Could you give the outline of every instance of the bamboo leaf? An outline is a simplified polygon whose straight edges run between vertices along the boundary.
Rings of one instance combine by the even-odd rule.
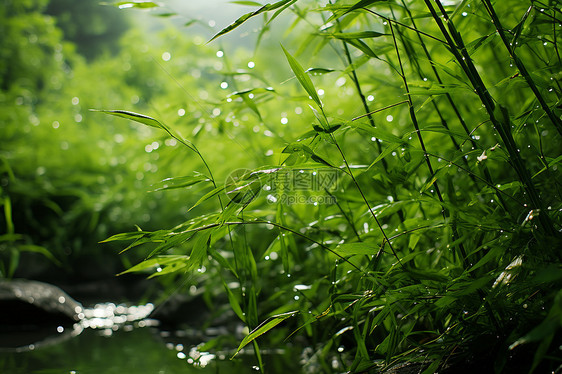
[[[47,249],[44,247],[36,245],[28,244],[17,245],[18,250],[21,251],[32,252],[41,254],[50,260],[54,263],[58,265],[62,265],[60,261]]]
[[[159,256],[143,261],[136,265],[118,274],[119,275],[135,272],[139,272],[157,267],[165,266],[173,263],[177,261],[187,261],[189,256],[181,255],[169,255],[167,256]]]
[[[345,243],[338,246],[335,250],[338,253],[342,255],[372,255],[376,254],[380,247],[374,245],[361,242],[362,243]]]
[[[136,8],[145,9],[158,7],[161,6],[157,3],[149,1],[121,1],[123,2],[119,2],[112,4],[115,6],[119,8],[119,9]]]
[[[197,234],[197,238],[194,242],[193,247],[186,266],[189,270],[196,266],[200,266],[204,260],[207,256],[212,230],[206,230],[202,232],[200,230]]]
[[[229,303],[232,309],[242,322],[246,322],[246,318],[236,297],[230,289],[226,283],[224,285],[228,297]]]
[[[147,235],[151,234],[151,232],[139,231],[134,231],[136,232],[119,233],[99,242],[100,243],[104,243],[114,241],[121,241],[137,239],[141,238]]]
[[[272,329],[280,323],[289,318],[294,316],[298,311],[289,312],[277,315],[271,317],[265,321],[246,336],[242,341],[236,351],[232,357],[235,357],[240,351],[246,345],[267,332]]]
[[[366,43],[359,39],[344,39],[345,42],[353,46],[361,51],[366,55],[370,57],[378,59],[379,58],[375,53]]]
[[[503,253],[504,249],[500,246],[494,246],[473,266],[467,271],[471,272],[483,266],[492,260],[493,260],[498,257]]]
[[[224,190],[224,186],[220,186],[216,188],[215,188],[207,193],[198,200],[188,211],[188,212],[200,205],[200,204]]]
[[[191,176],[177,177],[164,179],[162,181],[152,185],[152,187],[156,187],[151,191],[154,192],[164,190],[174,189],[181,188],[186,188],[202,182],[210,181],[210,179],[204,175],[199,173],[195,173],[195,175]]]
[[[166,13],[161,13],[156,15],[156,16],[164,18],[168,18],[173,17],[178,15],[177,13],[173,12],[170,12]]]
[[[408,145],[399,137],[387,131],[372,126],[362,122],[355,121],[350,123],[350,127],[361,130],[366,132],[373,137],[392,144],[402,144],[404,147]]]
[[[321,34],[327,36],[342,40],[364,39],[365,38],[375,38],[388,35],[389,34],[372,31],[365,31],[361,32],[338,33],[325,34]]]
[[[230,1],[230,3],[234,4],[250,6],[262,6],[262,4],[254,1]]]
[[[240,17],[235,21],[231,24],[223,29],[212,37],[208,42],[209,43],[219,37],[235,29],[241,25],[246,21],[251,18],[262,13],[277,9],[284,6],[295,2],[295,0],[282,0],[272,4],[268,4],[264,5],[260,8],[253,12],[248,13]],[[244,5],[249,5],[248,3]],[[262,4],[256,3],[260,5]]]
[[[390,154],[395,150],[400,147],[400,144],[390,144],[389,146],[385,148],[373,162],[369,165],[368,169],[370,169],[377,163],[382,159]]]
[[[298,142],[290,144],[283,149],[282,153],[289,153],[289,154],[302,152],[304,154],[308,157],[317,162],[333,168],[339,169],[338,167],[332,164],[317,154],[311,149],[307,146]]]
[[[541,342],[535,354],[533,362],[533,368],[539,364],[547,350],[553,337],[562,326],[562,291],[558,291],[554,299],[553,304],[546,317],[543,321],[526,334],[509,346],[509,349],[512,350],[518,346],[523,344],[527,344],[533,342]]]
[[[144,124],[148,126],[161,129],[167,132],[171,136],[175,139],[195,152],[198,153],[196,147],[190,142],[161,122],[149,116],[129,111],[121,110],[102,110],[90,109],[90,111],[99,112],[105,113],[111,115],[124,118]]]
[[[306,91],[309,95],[312,100],[322,109],[322,104],[310,77],[304,70],[297,60],[282,46],[281,46],[285,54],[291,68],[296,77],[301,85]]]
[[[524,27],[523,27],[533,7],[531,4],[523,16],[520,22],[514,27],[512,31],[513,33],[514,34],[510,44],[512,46],[512,50],[516,49],[517,44],[517,40],[518,40]]]
[[[275,92],[274,88],[269,87],[265,88],[259,87],[258,88],[248,89],[234,92],[227,96],[229,99],[233,96],[243,96],[252,93],[254,94],[271,92]]]
[[[341,17],[349,13],[369,6],[377,2],[387,2],[387,0],[362,0],[347,8],[336,6],[338,8],[342,9],[342,10],[334,12],[334,16],[330,17],[329,21],[332,21],[333,19]]]
[[[194,234],[191,232],[187,232],[178,234],[174,235],[171,235],[169,239],[168,239],[162,244],[158,246],[154,249],[151,252],[147,257],[147,259],[152,257],[157,254],[168,250],[179,245],[184,242],[188,241]]]
[[[310,68],[305,71],[305,72],[309,74],[311,74],[315,76],[318,75],[322,75],[330,73],[335,71],[337,70],[325,68]]]

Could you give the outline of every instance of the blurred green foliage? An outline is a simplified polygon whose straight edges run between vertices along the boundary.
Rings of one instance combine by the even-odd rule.
[[[91,60],[107,52],[115,55],[119,50],[119,41],[129,27],[128,18],[121,12],[116,11],[115,7],[109,6],[102,6],[98,0],[84,0],[80,1],[66,0],[50,0],[45,10],[45,14],[52,16],[56,21],[57,27],[62,30],[65,40],[72,42],[76,47],[77,52],[88,59]]]
[[[313,372],[382,370],[402,361],[416,362],[429,373],[452,364],[492,362],[497,373],[525,363],[525,369],[556,368],[560,326],[561,158],[559,9],[537,3],[473,1],[451,2],[363,1],[324,2],[283,0],[260,8],[254,2],[240,2],[253,10],[226,27],[212,43],[170,28],[156,33],[130,29],[123,36],[118,47],[85,58],[79,54],[82,37],[73,33],[60,12],[60,23],[44,13],[46,2],[10,2],[2,11],[1,77],[0,116],[1,197],[0,244],[3,277],[47,271],[37,256],[46,256],[72,273],[102,268],[106,275],[125,270],[157,277],[173,291],[205,282],[204,301],[217,304],[217,315],[229,308],[250,331],[238,348],[252,345],[260,367],[259,347],[281,346],[287,337],[302,347],[302,366]],[[328,192],[303,188],[299,196],[329,195],[337,204],[285,204],[275,178],[307,170],[337,173],[337,188]],[[255,53],[221,42],[222,35],[254,22]],[[130,240],[124,256],[116,257],[118,240]],[[89,110],[111,110],[130,121]],[[154,3],[154,14],[169,14]],[[114,233],[103,247],[96,243]],[[206,343],[208,349],[220,346],[218,341]]]
[[[81,276],[94,278],[113,275],[124,269],[121,262],[129,259],[115,256],[119,249],[114,246],[99,246],[97,242],[116,232],[127,230],[137,225],[152,227],[154,222],[171,222],[182,217],[187,208],[170,199],[164,199],[161,191],[146,195],[152,184],[170,176],[170,170],[162,169],[155,163],[161,155],[166,155],[177,146],[163,137],[154,137],[151,131],[135,128],[88,111],[88,109],[114,106],[147,108],[153,96],[178,95],[166,72],[155,61],[164,51],[155,52],[150,44],[130,44],[129,39],[142,39],[138,31],[130,30],[125,38],[117,40],[119,53],[114,56],[102,54],[97,59],[89,61],[76,52],[76,44],[65,40],[57,19],[45,13],[47,1],[6,2],[0,10],[2,34],[0,41],[0,136],[2,140],[0,147],[1,197],[3,213],[0,217],[0,249],[2,261],[1,276],[52,277]],[[120,12],[117,8],[95,5],[100,14]],[[195,50],[196,46],[186,41],[180,48]],[[193,66],[205,64],[204,54],[193,51],[202,58]],[[192,77],[182,82],[189,87],[197,80]],[[63,272],[53,270],[53,266],[65,268]],[[178,100],[176,112],[182,105]]]

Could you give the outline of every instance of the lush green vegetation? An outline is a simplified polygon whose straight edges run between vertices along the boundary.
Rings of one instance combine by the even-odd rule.
[[[125,36],[119,52],[86,63],[71,50],[58,60],[56,53],[16,81],[9,62],[2,71],[3,139],[10,139],[2,147],[3,173],[3,276],[14,274],[18,251],[33,250],[64,263],[68,241],[118,232],[104,242],[129,241],[124,258],[137,261],[126,272],[146,272],[173,288],[204,284],[206,301],[223,311],[222,299],[249,330],[237,349],[254,349],[257,365],[265,370],[260,349],[293,346],[303,351],[303,367],[312,372],[377,371],[402,363],[418,364],[421,372],[450,371],[522,372],[557,371],[561,366],[559,329],[562,322],[561,200],[562,123],[559,44],[562,14],[556,2],[522,1],[281,1],[268,5],[244,1],[252,10],[215,35],[206,46],[175,31],[165,31],[158,47],[142,47],[151,37],[132,31]],[[256,27],[254,52],[219,45],[248,24]],[[36,58],[48,47],[61,53],[69,46],[53,31]],[[35,225],[14,212],[36,218],[39,207],[56,217]],[[148,8],[169,18],[172,14],[150,2],[127,2],[133,8]],[[2,17],[14,21],[8,32],[23,37],[13,13],[19,11],[14,4]],[[55,74],[74,76],[59,87],[51,87]],[[33,27],[50,27],[40,16]],[[221,342],[215,339],[200,349],[211,349]],[[157,190],[140,196],[138,189]]]

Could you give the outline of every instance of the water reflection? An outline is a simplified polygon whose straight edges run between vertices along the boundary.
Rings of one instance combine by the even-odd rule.
[[[153,304],[149,303],[145,305],[133,306],[127,306],[122,304],[116,305],[113,303],[104,303],[102,304],[97,304],[92,308],[86,308],[81,314],[83,317],[79,323],[83,328],[104,329],[116,330],[128,323],[137,321],[141,327],[157,323],[152,320],[145,320],[154,309]]]
[[[59,340],[56,344],[45,345],[17,353],[9,352],[0,352],[0,373],[20,374],[39,373],[64,373],[87,374],[112,373],[185,373],[211,373],[234,374],[256,372],[252,367],[256,365],[254,353],[251,348],[244,350],[235,359],[230,360],[234,352],[232,347],[239,343],[240,337],[231,338],[226,328],[216,328],[216,332],[197,328],[172,331],[163,331],[158,327],[150,325],[156,321],[144,320],[115,325],[117,329],[83,327],[81,321],[73,326],[77,329],[72,339]],[[271,351],[263,349],[262,354],[267,368],[272,372],[300,372],[299,355],[290,353],[288,349]],[[115,315],[119,306],[112,307],[110,303],[99,304],[100,308],[87,308],[88,311],[98,310],[97,317],[86,318],[90,321],[96,318],[102,318],[101,311],[106,316],[102,319],[113,319],[107,310],[112,309]],[[228,343],[209,348],[209,339],[228,339]],[[68,327],[60,336],[72,331]],[[107,334],[108,329],[112,334]]]
[[[158,321],[151,318],[155,308],[153,304],[136,305],[118,304],[110,302],[96,304],[91,307],[82,306],[59,288],[40,282],[15,280],[10,282],[0,283],[0,295],[2,299],[0,334],[0,373],[22,374],[34,372],[49,373],[120,373],[124,372],[147,373],[186,373],[203,370],[225,373],[251,372],[256,356],[251,348],[243,349],[235,360],[230,360],[240,342],[249,332],[240,322],[221,319],[218,326],[203,328],[194,316],[184,315],[185,324],[180,330],[174,323],[171,330],[164,330]],[[274,372],[287,372],[294,363],[288,348],[282,351],[262,350],[262,355]]]
[[[102,335],[109,336],[121,328],[130,331],[134,327],[143,327],[157,325],[157,321],[148,319],[149,314],[153,311],[154,307],[151,303],[135,306],[117,305],[111,303],[96,304],[93,308],[84,308],[78,305],[74,306],[75,317],[79,321],[73,324],[61,319],[57,324],[54,319],[42,324],[37,315],[30,314],[25,318],[34,319],[23,325],[20,321],[3,321],[5,325],[0,333],[0,352],[23,352],[35,350],[46,346],[58,344],[64,341],[77,336],[87,329],[102,330]],[[67,302],[65,296],[60,296],[57,301],[62,305]],[[31,308],[34,300],[28,300]],[[17,305],[18,310],[22,310],[22,305]],[[7,327],[13,324],[12,328]],[[48,313],[44,311],[40,313]]]

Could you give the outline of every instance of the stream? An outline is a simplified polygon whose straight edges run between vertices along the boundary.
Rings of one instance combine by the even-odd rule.
[[[76,313],[70,323],[32,323],[23,327],[11,328],[4,317],[0,334],[0,373],[21,374],[66,374],[153,373],[157,374],[180,373],[254,373],[259,372],[254,355],[251,349],[239,353],[235,359],[231,359],[234,349],[245,332],[241,325],[231,326],[206,327],[185,325],[180,328],[166,328],[158,320],[151,318],[155,306],[150,303],[138,305],[116,304],[111,302],[99,303],[89,306],[82,306],[63,294],[55,298],[55,304],[71,305]],[[264,348],[262,353],[266,368],[271,368],[270,372],[300,371],[297,360],[293,359],[288,348],[271,352]]]

